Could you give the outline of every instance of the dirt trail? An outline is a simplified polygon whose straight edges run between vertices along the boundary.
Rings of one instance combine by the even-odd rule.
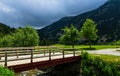
[[[120,56],[120,51],[116,51],[119,50],[120,50],[120,48],[118,49],[119,48],[115,49],[107,49],[95,50],[88,51],[89,53],[96,54],[104,54],[111,55]]]

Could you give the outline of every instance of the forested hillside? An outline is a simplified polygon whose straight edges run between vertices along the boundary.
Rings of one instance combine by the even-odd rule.
[[[120,38],[120,16],[119,18],[120,14],[120,0],[108,0],[106,3],[97,9],[86,13],[81,14],[77,16],[71,17],[65,17],[54,23],[46,27],[39,30],[38,29],[39,33],[40,37],[41,35],[41,39],[44,38],[46,38],[55,43],[58,43],[58,40],[60,36],[61,36],[63,32],[60,30],[62,29],[66,26],[70,26],[70,24],[74,24],[80,31],[81,26],[82,28],[83,23],[87,18],[91,18],[93,20],[97,23],[98,32],[99,38],[97,39],[97,43],[102,44],[100,43],[105,43],[114,41],[115,40],[119,40]]]

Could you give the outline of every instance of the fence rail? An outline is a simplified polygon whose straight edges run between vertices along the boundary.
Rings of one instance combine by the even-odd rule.
[[[41,58],[48,57],[49,60],[52,60],[52,57],[55,56],[62,56],[62,58],[65,58],[65,55],[73,54],[72,55],[74,58],[76,56],[76,52],[74,52],[78,49],[57,49],[56,47],[48,48],[44,48],[46,47],[42,48],[28,47],[18,47],[16,48],[0,48],[0,63],[4,63],[4,66],[7,67],[8,66],[8,62],[12,61],[27,60],[27,59],[31,62],[29,63],[33,63],[33,60],[37,58]]]

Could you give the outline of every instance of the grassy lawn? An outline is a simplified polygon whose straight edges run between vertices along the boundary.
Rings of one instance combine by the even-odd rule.
[[[112,48],[116,48],[116,46],[114,45],[92,45],[92,48],[90,49],[94,50],[103,49]],[[86,50],[90,50],[89,45],[75,45],[75,48],[78,49]],[[71,45],[67,45],[56,44],[52,46],[55,46],[59,48],[72,48]],[[118,46],[117,45],[117,47],[118,47]]]
[[[98,54],[94,56],[98,56],[102,59],[108,62],[113,63],[120,65],[120,56],[107,55],[102,55]]]

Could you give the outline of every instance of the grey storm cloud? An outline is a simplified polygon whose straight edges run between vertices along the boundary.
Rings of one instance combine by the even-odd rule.
[[[46,26],[58,20],[63,17],[68,16],[73,16],[78,15],[87,11],[89,11],[97,8],[101,5],[107,1],[108,0],[0,0],[0,22],[8,25],[12,27],[24,27],[26,25],[30,25],[36,28],[41,28]]]

